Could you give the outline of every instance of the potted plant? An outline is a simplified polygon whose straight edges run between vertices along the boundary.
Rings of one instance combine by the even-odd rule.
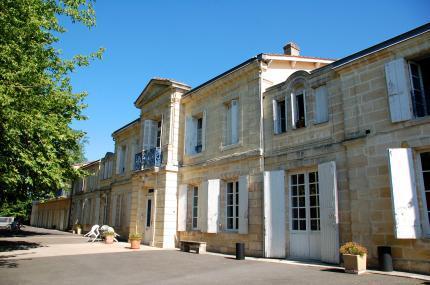
[[[78,235],[81,235],[82,231],[82,226],[79,224],[75,224],[75,230]]]
[[[103,236],[106,244],[113,244],[115,232],[111,231],[107,231],[103,233]]]
[[[129,241],[131,245],[131,249],[140,249],[140,244],[142,239],[142,235],[136,232],[129,235]]]
[[[347,242],[347,243],[340,247],[340,253],[342,254],[345,270],[346,273],[359,274],[366,272],[366,265],[367,249],[363,246],[357,243],[353,242]]]

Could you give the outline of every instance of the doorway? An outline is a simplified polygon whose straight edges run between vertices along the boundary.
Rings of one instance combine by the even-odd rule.
[[[153,236],[153,218],[154,206],[153,199],[154,201],[153,194],[153,190],[151,189],[149,190],[148,191],[148,195],[146,201],[146,214],[144,222],[145,226],[144,235],[144,243],[147,244],[151,245],[152,240]]]

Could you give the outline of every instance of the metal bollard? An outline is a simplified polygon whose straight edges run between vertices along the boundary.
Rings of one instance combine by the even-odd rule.
[[[393,271],[393,267],[391,251],[391,247],[387,246],[378,246],[377,251],[378,249],[378,253],[379,269],[382,271],[388,272]]]
[[[245,258],[245,244],[243,243],[236,243],[236,259],[239,260],[244,260]]]

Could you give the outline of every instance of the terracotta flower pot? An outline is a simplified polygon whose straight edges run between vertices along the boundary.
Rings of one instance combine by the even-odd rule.
[[[105,243],[108,244],[113,244],[114,239],[113,235],[108,235],[106,236],[105,237]]]
[[[140,249],[140,245],[141,241],[140,239],[132,239],[130,240],[131,248],[132,249]]]
[[[77,228],[76,231],[78,235],[81,235],[82,231],[82,229],[81,228]]]
[[[361,256],[360,255],[342,254],[343,258],[345,270],[346,273],[359,274],[364,273],[366,270],[366,261],[367,255],[365,254]]]

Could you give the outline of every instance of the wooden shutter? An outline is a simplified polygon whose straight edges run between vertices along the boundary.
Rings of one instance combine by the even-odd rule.
[[[278,104],[276,100],[272,100],[273,118],[273,128],[274,134],[279,134],[280,132],[280,122],[278,112]]]
[[[100,208],[100,198],[98,197],[95,198],[95,202],[94,219],[94,224],[98,224],[100,219],[99,220]]]
[[[185,142],[185,150],[188,155],[191,155],[195,153],[195,148],[197,140],[197,132],[196,121],[192,116],[188,116],[186,119],[186,123]]]
[[[120,172],[120,164],[122,152],[121,146],[118,143],[117,145],[117,151],[116,168],[116,173],[119,174]]]
[[[265,229],[264,233],[265,243],[265,257],[276,258],[285,258],[285,249],[286,245],[285,240],[285,185],[285,175],[284,170],[279,170],[277,171],[264,171],[264,217]]]
[[[150,150],[151,149],[157,147],[157,136],[158,126],[158,122],[153,120],[150,120],[151,124],[150,125],[149,145]]]
[[[247,176],[240,176],[239,181],[239,234],[248,234],[248,195],[249,177]]]
[[[291,106],[291,110],[292,128],[294,129],[296,128],[296,124],[297,116],[296,111],[297,113],[296,106],[296,98],[294,93],[291,93],[290,99],[291,98],[290,102]]]
[[[213,180],[208,180],[207,195],[206,202],[207,200],[207,228],[206,232],[211,233],[217,233],[218,231],[218,217],[219,207],[220,185],[220,180],[218,179],[211,179]]]
[[[395,148],[388,150],[389,154],[389,160],[391,184],[392,203],[394,219],[394,231],[396,239],[415,239],[421,237],[421,226],[416,189],[414,165],[412,151],[410,148]]]
[[[385,65],[386,81],[387,87],[390,110],[391,118],[391,122],[398,122],[412,119],[412,115],[410,99],[410,86],[407,65],[406,61],[402,58],[388,62]]]
[[[202,145],[202,151],[206,150],[205,149],[206,143],[206,134],[207,118],[207,114],[206,110],[203,111],[202,120],[202,131],[201,135]]]
[[[198,228],[203,232],[207,232],[208,224],[208,181],[204,181],[198,191],[198,221]]]
[[[151,140],[152,124],[152,120],[144,120],[144,126],[143,143],[143,149],[145,150],[149,150],[151,147]]]
[[[180,231],[186,231],[187,213],[187,202],[188,186],[185,184],[180,184],[178,190],[178,223],[177,230]]]
[[[320,123],[327,122],[328,120],[328,94],[327,89],[325,85],[324,85],[315,89],[315,123]]]
[[[239,107],[238,100],[232,100],[231,103],[231,144],[234,144],[238,142],[239,140]]]
[[[321,257],[322,261],[332,263],[339,263],[339,255],[338,251],[339,247],[339,232],[337,187],[336,165],[334,161],[329,162],[318,165],[318,173],[320,197],[320,210],[321,242]]]

